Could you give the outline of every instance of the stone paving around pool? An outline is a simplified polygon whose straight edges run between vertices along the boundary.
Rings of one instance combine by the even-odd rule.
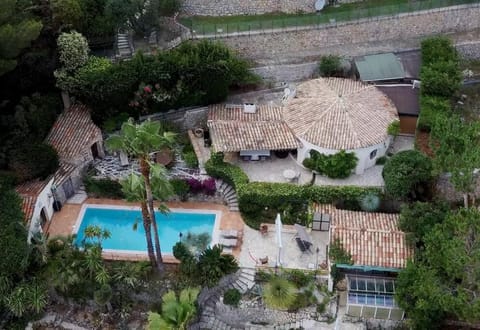
[[[239,212],[231,212],[227,206],[215,203],[197,202],[166,202],[168,208],[187,209],[212,210],[222,211],[222,215],[220,221],[220,230],[231,229],[235,229],[241,232],[244,228],[244,223]],[[79,214],[82,206],[81,204],[67,204],[63,206],[61,211],[54,213],[53,217],[48,227],[47,232],[50,238],[57,236],[67,236],[72,234]],[[113,253],[108,253],[104,252],[103,257],[107,259],[118,260],[148,260],[147,254],[126,254],[117,252]],[[138,203],[129,203],[123,200],[101,199],[88,198],[84,203],[88,204],[109,205],[132,206],[138,206]],[[179,263],[172,255],[164,255],[164,261],[167,263]],[[238,257],[241,247],[241,242],[232,252],[234,256]]]
[[[307,269],[314,270],[316,266],[326,262],[326,248],[329,238],[328,232],[313,231],[309,233],[314,245],[310,248],[311,252],[301,252],[295,241],[296,231],[292,225],[283,225],[282,230],[282,240],[281,267],[286,268]],[[238,258],[240,266],[249,268],[258,267],[275,267],[279,251],[278,245],[276,239],[275,225],[268,225],[269,229],[266,235],[262,235],[259,230],[255,230],[245,225],[243,237],[243,244]],[[258,259],[268,257],[268,264],[262,265]],[[318,248],[318,256],[317,253],[317,246]]]

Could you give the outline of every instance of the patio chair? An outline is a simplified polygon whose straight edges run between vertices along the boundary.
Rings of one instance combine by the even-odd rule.
[[[238,239],[240,235],[239,236],[239,231],[234,229],[230,229],[226,230],[221,230],[220,234],[221,234],[222,237],[227,238],[233,238]]]
[[[219,243],[225,247],[236,247],[238,243],[238,240],[234,238],[220,238]]]

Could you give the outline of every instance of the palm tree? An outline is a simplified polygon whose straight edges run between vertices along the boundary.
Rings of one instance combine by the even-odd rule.
[[[153,202],[154,198],[163,200],[173,192],[165,176],[165,169],[159,165],[153,165],[150,160],[150,153],[173,145],[175,134],[171,132],[165,132],[159,122],[155,122],[148,120],[140,124],[135,124],[132,118],[123,124],[121,129],[120,134],[110,137],[106,142],[108,150],[122,151],[131,156],[138,158],[140,166],[141,178],[132,173],[122,184],[127,200],[140,202],[147,244],[148,255],[153,266],[157,268],[159,271],[163,271],[163,263]],[[151,227],[153,227],[155,243],[155,252],[153,249]],[[162,205],[161,211],[165,212],[169,209]],[[153,186],[155,193],[151,191]]]
[[[287,280],[278,276],[274,276],[263,288],[263,297],[265,302],[267,306],[274,308],[281,309],[285,309],[291,306],[294,302],[296,298],[297,294],[295,286]]]

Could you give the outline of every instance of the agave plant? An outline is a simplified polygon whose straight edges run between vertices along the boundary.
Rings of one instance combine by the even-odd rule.
[[[263,288],[263,299],[267,306],[276,309],[285,309],[291,306],[295,301],[297,294],[297,290],[294,284],[283,278],[277,276],[273,276],[270,280]]]
[[[150,312],[148,319],[148,330],[155,330],[159,329],[172,330],[186,330],[192,318],[195,316],[196,312],[195,302],[200,291],[200,288],[189,288],[182,290],[178,298],[173,290],[168,292],[162,297],[162,303],[161,314]]]

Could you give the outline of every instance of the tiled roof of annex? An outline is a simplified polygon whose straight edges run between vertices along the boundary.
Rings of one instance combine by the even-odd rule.
[[[405,237],[405,233],[399,230],[398,225],[399,214],[394,214],[370,212],[361,212],[335,209],[334,207],[326,207],[322,205],[317,207],[318,212],[331,214],[330,237],[332,242],[338,239],[342,244],[345,250],[351,254],[355,265],[370,266],[375,266],[387,268],[404,268],[408,259],[413,256],[413,251],[407,244]]]
[[[257,105],[255,113],[245,113],[242,105],[232,105],[218,104],[209,106],[207,125],[209,129],[213,147],[215,151],[228,152],[236,152],[244,150],[285,150],[298,148],[299,144],[292,131],[284,121],[281,108],[265,105]]]
[[[80,155],[94,143],[102,140],[102,133],[99,127],[95,125],[91,118],[89,109],[83,105],[74,105],[59,115],[45,141],[51,145],[56,149],[61,161],[68,161]]]
[[[25,223],[29,224],[32,218],[38,196],[44,189],[51,179],[49,178],[45,180],[41,180],[37,179],[25,182],[15,187],[16,192],[19,194],[22,199],[22,209],[24,216]]]
[[[321,78],[304,82],[297,87],[295,97],[287,102],[284,111],[284,118],[297,137],[301,138],[310,143],[323,148],[337,150],[351,150],[370,146],[384,142],[387,137],[387,129],[390,123],[398,119],[397,110],[388,97],[374,86],[348,79],[338,78]]]

